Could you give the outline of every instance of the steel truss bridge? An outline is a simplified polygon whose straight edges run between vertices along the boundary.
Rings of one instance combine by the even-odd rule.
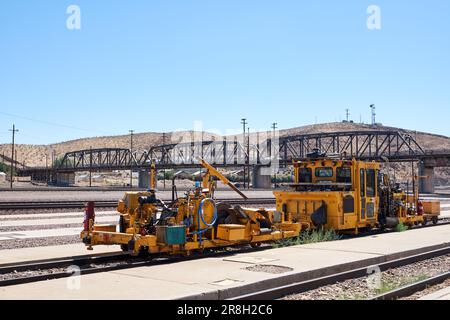
[[[339,132],[285,136],[278,139],[266,139],[260,142],[257,137],[253,137],[245,143],[239,140],[209,141],[161,145],[152,147],[147,150],[133,151],[123,148],[109,148],[78,150],[66,153],[62,160],[57,167],[49,169],[45,168],[21,168],[19,173],[23,175],[42,176],[43,172],[50,171],[60,173],[72,173],[78,171],[136,170],[149,168],[152,161],[156,163],[158,169],[167,169],[199,167],[196,157],[200,156],[217,167],[262,166],[269,166],[278,160],[280,166],[287,166],[295,159],[303,159],[316,148],[323,152],[338,154],[343,158],[397,162],[439,158],[440,166],[449,166],[449,162],[443,163],[442,159],[450,159],[450,150],[429,152],[423,149],[411,135],[397,131],[352,131],[350,132]]]

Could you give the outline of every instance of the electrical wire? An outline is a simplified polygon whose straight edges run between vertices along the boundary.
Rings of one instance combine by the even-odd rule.
[[[88,132],[95,133],[107,134],[106,132],[102,132],[100,131],[82,128],[77,127],[68,125],[51,122],[27,117],[20,115],[0,111],[0,115],[1,114],[8,116],[22,119],[34,122],[36,122],[52,126],[66,128],[75,130]]]

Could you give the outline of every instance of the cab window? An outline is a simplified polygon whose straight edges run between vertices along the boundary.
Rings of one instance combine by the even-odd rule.
[[[366,177],[367,181],[366,182],[366,187],[367,197],[375,197],[376,195],[376,171],[373,169],[367,169],[366,173]]]
[[[329,167],[322,167],[320,168],[316,168],[315,173],[316,177],[319,178],[332,178],[333,176],[333,168]]]
[[[347,167],[338,167],[336,170],[336,179],[337,183],[351,183],[352,181],[351,172],[351,168]]]
[[[360,169],[360,194],[363,199],[365,196],[365,171],[364,169]]]
[[[301,183],[312,183],[312,172],[311,168],[299,168],[298,171],[298,182]]]

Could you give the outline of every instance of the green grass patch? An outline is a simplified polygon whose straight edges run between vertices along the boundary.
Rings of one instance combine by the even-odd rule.
[[[408,230],[408,226],[407,226],[402,223],[400,223],[396,225],[395,230],[397,232],[403,232]]]
[[[400,280],[400,282],[392,282],[382,281],[381,286],[381,287],[376,290],[377,294],[383,294],[401,287],[422,281],[428,278],[429,277],[425,274],[421,274],[417,276],[415,276],[405,277]]]
[[[273,243],[273,247],[277,248],[290,246],[307,244],[314,243],[333,241],[341,239],[341,235],[337,234],[333,229],[326,230],[320,229],[321,230],[306,231],[301,233],[298,237],[280,240]]]

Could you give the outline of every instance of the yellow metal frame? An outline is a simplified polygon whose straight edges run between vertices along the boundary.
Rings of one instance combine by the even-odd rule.
[[[246,199],[248,198],[240,191],[225,177],[207,162],[199,158],[199,163],[207,170],[202,179],[202,188],[196,188],[183,197],[176,200],[172,207],[176,215],[165,220],[168,225],[181,225],[191,221],[186,227],[185,243],[181,245],[168,245],[164,243],[158,243],[156,235],[147,233],[145,226],[149,225],[158,214],[156,203],[138,204],[139,197],[149,197],[154,195],[154,191],[142,192],[126,192],[124,198],[118,202],[117,211],[121,214],[122,230],[116,233],[109,227],[92,224],[88,231],[83,231],[80,236],[89,248],[98,245],[120,245],[133,254],[137,254],[143,250],[152,253],[188,254],[192,251],[205,249],[248,244],[256,246],[263,242],[272,241],[299,236],[303,224],[294,222],[284,218],[279,221],[274,220],[275,212],[263,209],[252,209],[240,208],[242,216],[237,216],[237,225],[219,224],[212,226],[212,222],[216,209],[210,200],[213,198],[215,185],[211,178],[216,177]],[[155,186],[156,167],[152,165],[150,186]],[[261,232],[260,222],[271,226],[270,232]],[[198,216],[203,214],[203,220]]]

